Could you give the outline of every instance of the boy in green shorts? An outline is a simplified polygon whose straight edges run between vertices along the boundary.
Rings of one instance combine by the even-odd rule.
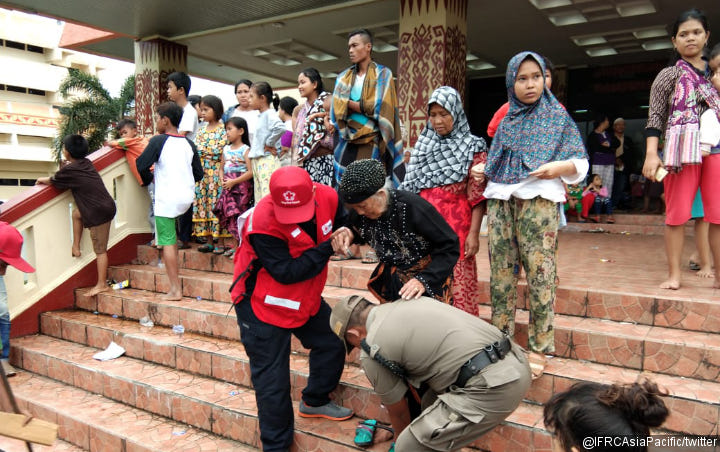
[[[186,212],[193,202],[195,195],[195,182],[203,178],[203,169],[194,143],[184,136],[177,133],[184,110],[173,102],[166,102],[157,107],[156,129],[159,134],[150,139],[147,146],[136,162],[137,169],[145,186],[154,180],[155,188],[154,208],[157,246],[163,246],[163,257],[170,285],[169,291],[163,298],[169,300],[180,300],[182,296],[182,289],[179,278],[176,226],[176,218]],[[154,173],[149,170],[154,164]]]

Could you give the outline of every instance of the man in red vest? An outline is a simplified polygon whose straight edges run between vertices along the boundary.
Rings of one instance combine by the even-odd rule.
[[[331,241],[333,231],[343,225],[345,216],[336,193],[331,187],[313,182],[307,172],[299,167],[290,166],[275,170],[270,181],[270,194],[259,201],[242,228],[241,243],[235,257],[234,283],[231,289],[243,344],[250,359],[251,376],[256,396],[263,451],[288,451],[293,441],[294,413],[291,398],[289,367],[291,334],[295,335],[309,351],[310,371],[298,410],[299,416],[343,420],[350,418],[353,412],[332,402],[328,395],[338,385],[344,365],[345,353],[344,345],[329,327],[330,308],[321,296],[327,277],[327,262],[334,253]]]

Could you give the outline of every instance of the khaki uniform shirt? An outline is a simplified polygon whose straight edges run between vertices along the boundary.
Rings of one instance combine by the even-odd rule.
[[[381,305],[372,310],[366,323],[368,333],[366,340],[373,354],[376,349],[383,357],[400,363],[408,374],[408,381],[418,388],[423,381],[446,403],[458,411],[472,417],[475,409],[467,399],[465,391],[446,391],[456,380],[462,365],[486,346],[502,339],[504,334],[490,324],[461,310],[426,297],[415,300],[401,300]],[[386,405],[393,404],[402,399],[408,388],[404,381],[362,351],[360,359],[362,366],[375,391]],[[478,374],[483,376],[487,387],[494,387],[517,380],[526,364],[520,365],[522,349],[513,343],[513,352],[497,363],[488,366]],[[470,386],[476,377],[472,377],[466,386]]]

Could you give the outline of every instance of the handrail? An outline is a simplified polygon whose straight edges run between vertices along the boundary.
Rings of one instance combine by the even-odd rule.
[[[38,328],[38,313],[48,310],[72,307],[74,299],[74,289],[94,284],[96,280],[95,258],[88,231],[84,233],[81,245],[82,257],[76,258],[71,256],[72,231],[71,212],[74,200],[69,190],[59,190],[51,186],[35,186],[29,188],[0,206],[0,220],[14,225],[24,235],[23,257],[36,268],[36,273],[24,274],[9,267],[5,279],[7,289],[13,336],[35,332]],[[108,254],[111,264],[128,263],[136,254],[135,245],[149,240],[150,226],[147,219],[149,198],[144,188],[140,187],[130,170],[123,151],[105,147],[93,153],[88,157],[94,164],[117,205],[117,214],[111,226],[108,248]]]

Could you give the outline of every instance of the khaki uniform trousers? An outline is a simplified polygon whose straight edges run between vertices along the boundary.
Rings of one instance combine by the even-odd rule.
[[[515,375],[516,379],[495,386],[496,381],[495,377],[485,376],[483,371],[471,378],[464,388],[450,387],[447,393],[438,396],[430,390],[423,399],[423,411],[399,436],[395,445],[395,452],[453,451],[468,445],[497,426],[517,408],[530,386],[531,375],[528,363],[523,351],[515,344],[513,350],[502,360],[487,367],[486,369],[497,366],[491,373],[495,375]],[[455,409],[442,400],[450,400],[457,397],[462,397],[462,409]]]

